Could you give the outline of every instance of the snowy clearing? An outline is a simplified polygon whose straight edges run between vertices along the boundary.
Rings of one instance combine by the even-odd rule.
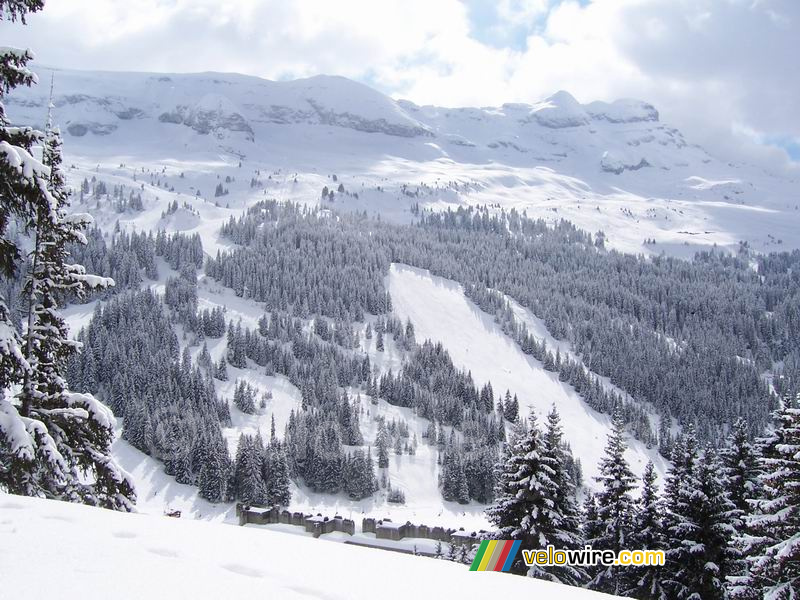
[[[469,571],[464,565],[249,528],[154,516],[119,513],[80,505],[0,494],[0,547],[15,550],[4,554],[0,566],[3,598],[32,600],[106,600],[111,593],[116,600],[151,598],[244,598],[265,597],[286,600],[321,598],[328,600],[381,598],[404,600],[417,597],[441,598],[456,592],[460,598],[484,598],[492,596],[557,598],[567,600],[610,598],[602,594],[501,573]],[[68,540],[70,551],[65,553],[63,544],[45,543],[45,540]],[[47,576],[42,576],[41,567],[47,564]]]

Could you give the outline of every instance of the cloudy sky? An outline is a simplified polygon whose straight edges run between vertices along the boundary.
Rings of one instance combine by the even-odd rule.
[[[31,47],[41,64],[68,68],[179,72],[211,70],[252,74],[273,79],[296,78],[320,73],[344,75],[368,84],[395,97],[447,106],[496,105],[505,102],[533,102],[563,88],[584,102],[630,96],[655,103],[664,120],[683,129],[689,138],[727,156],[800,168],[800,0],[144,0],[47,0],[44,12],[30,17],[28,27],[0,22],[1,43]]]

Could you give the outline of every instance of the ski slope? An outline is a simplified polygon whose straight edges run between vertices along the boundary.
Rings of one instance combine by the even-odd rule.
[[[599,600],[610,596],[527,578],[492,572],[470,572],[465,565],[359,547],[258,529],[146,515],[118,513],[69,503],[0,494],[1,597],[10,599],[47,600],[54,598],[65,600],[126,600],[191,598],[195,600],[225,598],[236,599],[266,597],[287,600],[323,599],[330,600],[440,598],[456,594],[461,598],[514,597],[541,597],[568,600]]]
[[[429,271],[393,263],[386,281],[395,313],[404,320],[408,318],[414,323],[416,338],[441,342],[449,352],[455,365],[470,372],[479,387],[490,381],[496,394],[504,394],[507,389],[519,396],[521,416],[533,409],[542,425],[547,414],[555,405],[561,415],[565,438],[570,444],[575,457],[581,459],[586,486],[593,487],[610,429],[610,418],[591,409],[569,385],[558,380],[558,374],[546,371],[538,361],[522,352],[521,348],[505,334],[491,316],[483,312],[464,295],[462,286],[452,281],[431,275]],[[655,449],[648,449],[636,440],[630,439],[626,457],[637,477],[641,475],[649,459],[653,461],[662,479],[666,471],[666,463]]]

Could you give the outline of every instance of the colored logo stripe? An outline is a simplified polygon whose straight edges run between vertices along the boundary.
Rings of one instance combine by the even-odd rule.
[[[510,569],[515,559],[521,545],[521,541],[516,539],[511,545],[504,565],[502,569],[503,572],[509,572]]]
[[[478,568],[479,571],[486,571],[490,560],[495,549],[497,545],[497,540],[489,540],[488,544],[485,552]]]
[[[501,551],[495,564],[492,570],[497,571],[503,571],[509,553],[513,545],[513,541],[503,541]]]
[[[477,552],[473,562],[470,567],[470,571],[477,571],[488,545],[488,540],[483,540],[480,545]]]
[[[488,563],[485,570],[490,571],[495,571],[498,569],[496,567],[499,562],[501,569],[504,562],[500,562],[500,558],[503,553],[508,542],[504,541],[498,541],[495,547]]]
[[[508,572],[515,558],[521,544],[520,541],[504,540],[483,540],[479,547],[470,569],[472,571],[497,571]]]

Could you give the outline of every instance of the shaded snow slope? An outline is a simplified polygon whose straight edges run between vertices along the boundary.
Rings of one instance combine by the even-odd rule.
[[[61,502],[0,494],[0,547],[14,551],[4,552],[0,567],[3,598],[86,600],[161,598],[249,598],[264,597],[291,600],[322,598],[327,600],[437,598],[458,594],[459,598],[514,597],[539,597],[569,600],[610,598],[602,594],[507,574],[470,572],[465,565],[312,539],[272,531],[153,516],[120,513]],[[47,543],[53,540],[65,540],[70,550],[65,553],[63,544]],[[44,577],[41,565],[48,566]]]
[[[610,418],[591,409],[570,386],[559,380],[557,374],[546,371],[538,361],[523,353],[519,346],[501,330],[492,317],[482,311],[464,296],[462,287],[453,281],[434,276],[427,271],[403,265],[392,264],[386,284],[391,294],[394,312],[402,319],[408,318],[414,323],[417,340],[428,339],[441,342],[449,352],[456,366],[470,371],[478,387],[490,381],[496,394],[504,394],[506,389],[518,395],[523,417],[533,408],[542,424],[554,404],[561,415],[565,438],[570,443],[575,457],[581,459],[586,486],[596,486],[593,479],[598,473],[597,466],[603,454],[610,428]],[[626,456],[635,474],[641,476],[647,461],[653,460],[662,479],[667,466],[655,449],[648,449],[637,440],[629,440],[629,449]]]
[[[112,447],[113,456],[122,468],[131,475],[135,483],[137,497],[136,508],[137,512],[159,516],[172,511],[181,511],[184,518],[233,523],[237,521],[233,504],[228,503],[212,504],[199,496],[197,487],[178,483],[173,477],[165,473],[163,463],[143,453],[121,438],[121,431]]]
[[[743,239],[760,251],[800,247],[800,214],[796,175],[771,173],[753,165],[725,163],[691,142],[691,132],[681,132],[660,121],[656,107],[639,100],[582,103],[563,90],[541,101],[477,108],[443,108],[396,101],[364,85],[339,77],[318,76],[303,80],[274,82],[242,75],[211,73],[187,74],[110,73],[55,70],[55,118],[65,133],[65,148],[71,183],[93,176],[112,184],[144,185],[146,214],[118,217],[131,226],[201,232],[210,239],[221,219],[265,196],[317,204],[323,186],[346,189],[325,205],[342,210],[364,210],[400,220],[410,220],[412,205],[435,209],[477,204],[522,210],[551,221],[565,218],[592,232],[603,229],[611,246],[627,251],[687,255],[715,244],[732,249]],[[17,90],[6,99],[8,113],[13,123],[42,125],[47,113],[47,85]],[[174,215],[160,223],[160,211],[175,198],[181,203],[220,203],[213,211],[206,205],[197,215]],[[222,182],[230,193],[218,200],[213,189]],[[52,71],[39,66],[40,80],[49,80]],[[155,186],[150,174],[160,174]]]

